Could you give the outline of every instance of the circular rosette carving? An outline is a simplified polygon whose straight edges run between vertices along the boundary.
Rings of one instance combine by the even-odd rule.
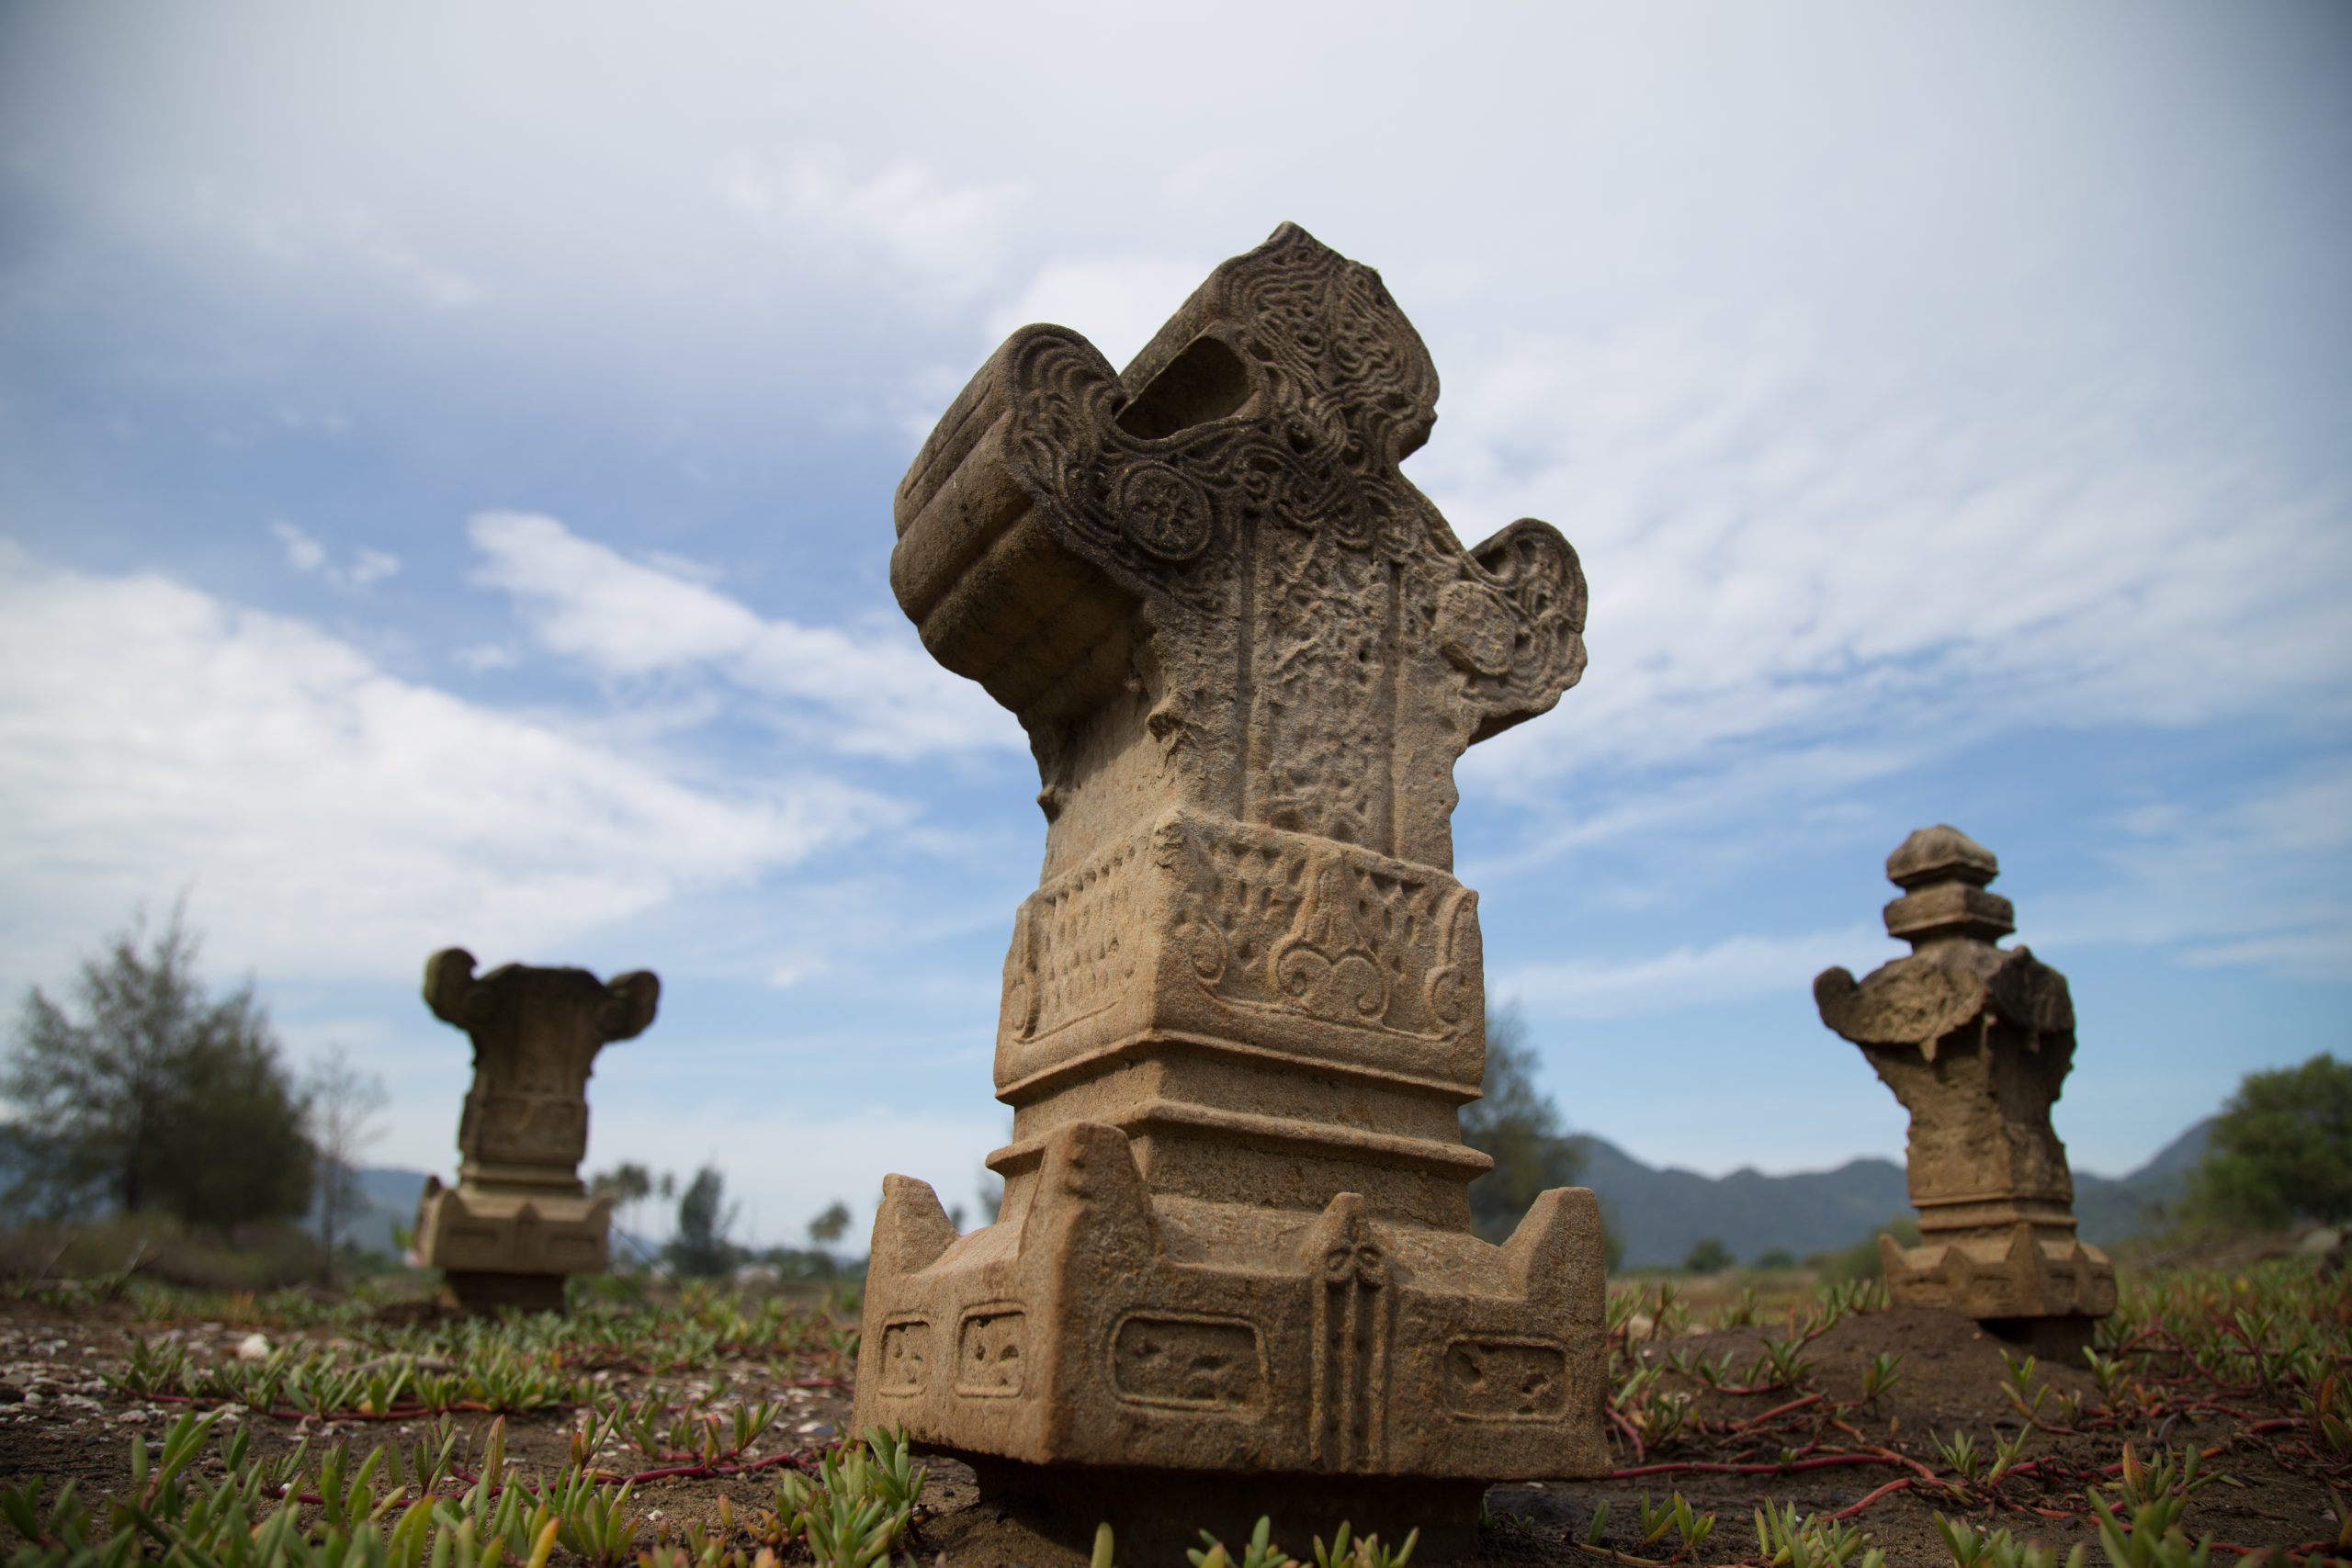
[[[1451,661],[1465,671],[1487,676],[1500,676],[1510,671],[1518,628],[1511,610],[1499,594],[1480,583],[1456,581],[1446,584],[1439,595],[1435,627],[1442,652]]]
[[[1118,481],[1114,504],[1116,515],[1126,536],[1150,557],[1170,563],[1182,563],[1198,557],[1209,542],[1214,529],[1210,499],[1202,485],[1167,463],[1148,460],[1131,466]]]

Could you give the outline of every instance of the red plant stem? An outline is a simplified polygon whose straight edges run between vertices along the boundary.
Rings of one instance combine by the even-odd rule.
[[[1920,1478],[1931,1483],[1939,1483],[1939,1478],[1931,1467],[1891,1449],[1875,1445],[1860,1451],[1876,1455],[1887,1461],[1909,1468]]]
[[[1903,1463],[1910,1462],[1866,1453],[1838,1453],[1794,1461],[1786,1464],[1773,1463],[1736,1464],[1703,1461],[1662,1462],[1611,1471],[1609,1479],[1621,1480],[1669,1472],[1736,1473],[1790,1473],[1844,1465]]]
[[[1636,1461],[1645,1459],[1645,1446],[1640,1433],[1622,1413],[1611,1406],[1607,1408],[1607,1413],[1633,1446]]]
[[[1914,1483],[1914,1478],[1905,1475],[1886,1483],[1868,1494],[1858,1502],[1833,1515],[1833,1518],[1844,1519],[1860,1513],[1880,1499],[1895,1492],[1907,1489]]]
[[[744,1474],[781,1465],[800,1465],[805,1463],[797,1453],[787,1452],[740,1464],[719,1463],[682,1465],[645,1471],[625,1477],[599,1472],[599,1479],[612,1484],[627,1484],[660,1479],[719,1477]]]
[[[1825,1395],[1816,1392],[1791,1401],[1752,1417],[1733,1424],[1725,1430],[1735,1432],[1758,1426],[1787,1413],[1820,1402]]]

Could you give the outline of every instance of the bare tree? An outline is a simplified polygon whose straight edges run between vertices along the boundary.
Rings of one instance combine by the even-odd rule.
[[[316,1152],[316,1177],[322,1279],[333,1283],[337,1246],[351,1212],[361,1201],[355,1167],[359,1153],[380,1137],[383,1130],[376,1120],[389,1105],[389,1095],[379,1077],[360,1070],[338,1043],[312,1065],[304,1080],[310,1106],[310,1136]]]

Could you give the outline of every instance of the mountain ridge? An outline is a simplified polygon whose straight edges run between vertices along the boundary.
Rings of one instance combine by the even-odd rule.
[[[1595,1134],[1577,1134],[1585,1157],[1576,1180],[1595,1190],[1602,1204],[1605,1224],[1624,1241],[1623,1267],[1679,1265],[1702,1239],[1721,1240],[1744,1263],[1778,1251],[1797,1258],[1849,1246],[1911,1210],[1903,1166],[1880,1156],[1859,1156],[1828,1170],[1768,1175],[1745,1167],[1715,1179],[1676,1167],[1650,1167]],[[2188,1174],[2201,1158],[2211,1122],[2209,1118],[2183,1132],[2141,1167],[2119,1179],[2077,1170],[2075,1207],[2083,1238],[2098,1245],[2118,1241],[2155,1227],[2185,1190]]]

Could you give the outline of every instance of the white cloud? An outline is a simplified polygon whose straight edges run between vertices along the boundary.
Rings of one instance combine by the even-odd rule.
[[[1850,739],[1918,750],[2021,723],[2184,725],[2261,712],[2346,715],[2352,630],[2333,590],[2352,576],[2352,495],[2333,480],[2287,481],[2224,435],[2152,445],[2134,388],[2052,389],[1929,421],[1938,400],[1877,359],[1827,356],[1802,326],[1766,321],[1736,333],[1693,322],[1599,338],[1523,336],[1453,372],[1439,433],[1414,472],[1471,541],[1517,514],[1550,517],[1580,550],[1592,588],[1589,676],[1561,713],[1502,740],[1483,765],[1528,787],[1598,768],[1723,767],[1751,747]]]
[[[2333,980],[2352,979],[2352,910],[2335,909],[2333,928],[2293,932],[2193,949],[2182,954],[2182,962],[2193,967],[2256,967],[2310,979]]]
[[[521,663],[523,656],[519,650],[509,645],[495,643],[472,644],[458,649],[452,655],[453,660],[470,673],[480,674],[517,666]]]
[[[871,173],[853,172],[851,161],[835,146],[815,146],[782,157],[763,157],[740,150],[720,160],[711,186],[722,204],[764,231],[838,261],[845,252],[879,258],[938,288],[963,295],[982,287],[1001,254],[1020,192],[1012,184],[949,185],[921,162],[901,159]]]
[[[1890,956],[1883,932],[1860,924],[1792,936],[1741,934],[1702,947],[1683,945],[1665,953],[1628,960],[1582,959],[1532,964],[1498,972],[1487,982],[1490,995],[1521,1000],[1535,1013],[1556,1017],[1591,1019],[1644,1015],[1788,991],[1793,976],[1801,985],[1832,964],[1866,969]]]
[[[778,962],[769,973],[769,984],[779,989],[787,989],[825,974],[830,966],[820,958],[797,956]]]
[[[471,520],[469,534],[483,558],[472,581],[511,593],[530,632],[548,649],[614,679],[715,675],[780,705],[776,714],[844,751],[905,760],[936,751],[1018,746],[1019,727],[975,685],[939,668],[909,631],[899,636],[862,635],[763,616],[705,581],[628,558],[603,545],[580,537],[551,516],[487,512]]]
[[[187,220],[199,231],[217,232],[264,264],[323,278],[361,280],[378,298],[389,293],[432,315],[461,311],[483,302],[487,290],[476,278],[426,256],[376,209],[342,199],[261,195],[206,179],[198,182],[187,198]],[[338,420],[320,427],[339,434],[348,425]]]
[[[355,552],[349,566],[335,566],[325,545],[296,525],[281,520],[270,523],[270,532],[282,542],[288,566],[300,573],[317,577],[332,587],[358,589],[398,573],[401,565],[398,557],[379,549],[362,547]]]
[[[2119,814],[2105,881],[2060,892],[2019,914],[2037,942],[2050,946],[2106,944],[2177,947],[2180,963],[2198,968],[2251,967],[2296,980],[2352,979],[2352,903],[2338,880],[2342,852],[2352,843],[2352,757],[2335,756],[2304,765],[2285,778],[2263,780],[2200,810],[2166,798],[2145,802]]]
[[[135,906],[192,888],[191,917],[231,964],[264,965],[275,980],[406,975],[426,953],[458,940],[492,951],[537,953],[690,892],[755,881],[859,835],[893,808],[822,777],[767,782],[724,795],[685,784],[620,750],[389,676],[354,648],[299,621],[243,610],[158,576],[96,577],[50,568],[0,541],[0,931],[17,973],[50,973]]]
[[[271,532],[283,543],[287,564],[296,571],[307,574],[320,572],[326,565],[326,551],[321,543],[293,525],[280,521],[270,524]]]
[[[398,558],[387,552],[368,547],[363,547],[357,551],[346,575],[353,584],[361,585],[396,574],[401,568]]]

